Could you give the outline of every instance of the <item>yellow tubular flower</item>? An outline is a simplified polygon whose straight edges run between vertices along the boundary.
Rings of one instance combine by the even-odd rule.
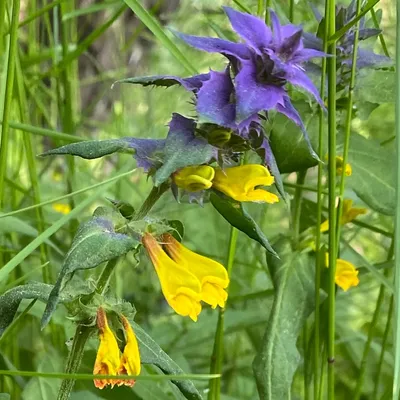
[[[337,176],[341,176],[343,172],[343,165],[344,165],[343,161],[343,157],[339,156],[336,156],[336,174]],[[350,164],[346,162],[345,167],[345,176],[351,176],[352,174],[352,168]]]
[[[223,265],[213,260],[193,252],[185,247],[169,234],[164,234],[163,239],[164,245],[171,258],[180,265],[185,267],[189,271],[196,276],[201,283],[201,300],[208,304],[210,304],[212,308],[216,308],[218,305],[223,308],[227,299],[228,295],[224,289],[228,287],[229,283],[229,279],[228,274]]]
[[[268,169],[261,165],[254,164],[240,166],[228,168],[224,170],[220,169],[215,169],[215,176],[213,182],[213,187],[235,200],[242,202],[260,202],[275,203],[279,201],[279,198],[274,194],[263,189],[255,188],[258,186],[271,186],[274,182],[274,177],[270,175]]]
[[[349,199],[344,199],[343,204],[343,211],[340,223],[342,225],[346,224],[354,220],[357,216],[361,215],[366,214],[368,210],[365,208],[352,207],[353,200]],[[321,232],[325,232],[329,230],[329,221],[327,220],[321,224],[320,229]]]
[[[131,326],[128,320],[124,316],[120,316],[124,327],[126,340],[126,344],[120,361],[120,365],[118,370],[118,374],[133,375],[139,375],[141,370],[140,356],[137,339]],[[135,384],[135,380],[121,380],[121,383],[119,385],[123,384],[131,387]]]
[[[68,204],[56,203],[52,205],[53,210],[60,213],[65,215],[69,213],[71,210],[71,206]]]
[[[103,309],[100,307],[97,312],[97,323],[99,330],[100,345],[99,346],[93,372],[94,375],[98,374],[103,375],[117,375],[118,370],[120,363],[120,353],[116,338],[115,337],[108,324],[106,315]],[[97,388],[102,389],[108,385],[114,386],[116,384],[120,385],[121,381],[117,379],[94,379],[94,384]]]
[[[196,192],[202,190],[211,188],[213,179],[215,174],[214,169],[207,165],[201,165],[199,166],[189,166],[182,169],[176,172],[173,176],[174,181],[177,186],[191,192]]]
[[[156,271],[160,281],[162,291],[168,303],[179,315],[188,316],[194,321],[196,321],[201,311],[201,285],[197,277],[181,266],[169,257],[152,235],[146,233],[142,240],[144,246],[148,252]]]
[[[359,271],[356,270],[353,264],[347,261],[341,259],[337,259],[335,277],[335,283],[345,291],[347,291],[350,287],[359,285],[359,280],[358,275]]]

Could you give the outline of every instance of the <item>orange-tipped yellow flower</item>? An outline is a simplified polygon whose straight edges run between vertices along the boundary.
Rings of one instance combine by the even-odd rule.
[[[126,342],[126,344],[120,361],[120,365],[118,370],[118,374],[133,375],[139,375],[141,370],[140,356],[138,344],[136,337],[132,328],[128,320],[124,316],[120,316],[124,327]],[[135,380],[121,380],[121,383],[131,387],[135,384]]]
[[[196,276],[170,258],[162,248],[155,238],[146,232],[142,240],[145,247],[148,252],[157,273],[161,286],[162,291],[169,305],[180,315],[189,317],[196,322],[201,311],[201,285]]]
[[[260,202],[275,203],[279,201],[279,198],[274,194],[262,189],[256,187],[261,186],[271,186],[274,182],[274,177],[270,175],[268,169],[261,165],[255,164],[246,165],[215,170],[215,176],[213,182],[213,187],[235,200],[242,202]]]
[[[345,291],[347,291],[350,287],[359,285],[359,280],[358,275],[359,271],[355,269],[354,265],[351,263],[342,259],[337,259],[336,266],[335,279],[335,283]]]
[[[344,164],[343,161],[343,157],[339,156],[336,156],[336,174],[337,176],[341,176],[343,172],[343,168]],[[352,168],[350,164],[348,163],[346,163],[344,168],[345,172],[345,176],[351,176],[352,174]]]
[[[345,199],[343,202],[343,211],[340,223],[342,225],[346,224],[352,221],[358,216],[364,214],[366,214],[368,210],[365,208],[352,207],[352,205],[353,201],[349,199]],[[320,228],[321,232],[325,232],[329,230],[329,220],[325,220],[321,225]]]
[[[201,165],[197,166],[189,166],[182,169],[176,172],[173,176],[174,181],[177,186],[191,192],[195,192],[211,188],[213,179],[215,174],[214,169],[207,165]]]
[[[228,295],[225,290],[229,284],[229,279],[228,274],[223,265],[213,260],[193,252],[184,246],[169,234],[164,234],[163,237],[164,246],[171,257],[174,261],[195,275],[201,284],[201,300],[210,305],[215,309],[218,305],[223,308],[227,299]]]
[[[93,372],[94,375],[100,374],[101,375],[117,375],[120,364],[120,351],[115,337],[108,324],[106,315],[103,309],[100,307],[97,312],[97,323],[99,330],[100,345],[99,346]],[[102,389],[108,385],[114,386],[116,384],[120,385],[122,381],[115,379],[94,379],[94,384],[97,388]]]

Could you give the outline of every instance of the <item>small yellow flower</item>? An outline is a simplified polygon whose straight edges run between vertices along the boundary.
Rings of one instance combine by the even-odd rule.
[[[358,286],[359,282],[359,278],[358,277],[359,271],[355,268],[353,264],[345,260],[341,259],[337,259],[336,262],[335,279],[335,283],[345,291],[347,291],[350,287],[354,286]],[[329,255],[330,254],[326,253],[326,266],[329,267]]]
[[[148,252],[156,271],[160,281],[162,291],[169,305],[180,315],[189,317],[196,322],[201,311],[201,285],[196,276],[170,258],[152,235],[146,233],[143,237],[142,241],[145,247]]]
[[[229,284],[229,279],[228,274],[223,265],[213,260],[193,252],[180,243],[169,234],[164,234],[163,237],[164,246],[171,257],[175,262],[184,267],[198,278],[201,283],[201,300],[210,305],[215,309],[218,305],[223,308],[227,299],[228,295],[225,290]]]
[[[99,329],[99,333],[100,343],[97,354],[94,367],[93,374],[108,375],[117,375],[120,364],[120,352],[116,338],[110,328],[108,324],[106,315],[103,309],[100,307],[97,312],[97,325]],[[94,379],[94,384],[97,388],[102,389],[108,385],[114,386],[116,384],[120,385],[121,381],[117,379]]]
[[[58,203],[54,203],[52,206],[53,210],[62,214],[68,214],[71,210],[71,208],[69,204]]]
[[[207,165],[200,165],[198,166],[189,166],[182,169],[176,172],[173,176],[174,181],[177,186],[191,192],[196,192],[202,190],[211,188],[213,179],[215,174],[214,169]]]
[[[336,174],[337,176],[341,176],[343,172],[343,165],[344,165],[343,161],[343,157],[339,156],[336,156]],[[346,162],[345,167],[345,176],[351,176],[352,172],[352,168],[350,164]]]
[[[124,328],[126,340],[126,344],[120,361],[120,365],[118,371],[119,375],[125,374],[126,375],[139,375],[141,370],[140,356],[137,339],[131,326],[128,320],[122,315],[121,318]],[[121,380],[125,385],[131,387],[135,384],[135,380]]]
[[[275,203],[279,201],[279,198],[274,194],[262,189],[256,187],[261,186],[271,186],[274,182],[274,177],[270,175],[268,169],[261,165],[255,164],[250,164],[248,165],[239,166],[223,169],[216,169],[213,183],[213,187],[235,200],[242,202],[260,202]]]
[[[354,220],[357,216],[361,215],[366,214],[368,210],[365,208],[352,207],[352,205],[353,201],[349,199],[345,199],[343,202],[343,210],[341,220],[339,224],[344,225]],[[325,232],[329,230],[329,220],[326,220],[321,224],[320,229],[321,232]]]

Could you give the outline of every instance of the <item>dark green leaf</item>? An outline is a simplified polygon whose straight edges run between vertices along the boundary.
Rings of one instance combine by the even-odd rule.
[[[396,203],[395,196],[395,168],[396,162],[394,152],[389,149],[382,148],[377,140],[367,139],[357,134],[352,134],[350,141],[350,146],[348,160],[352,168],[352,175],[346,179],[346,184],[353,189],[358,196],[370,207],[375,210],[384,214],[393,215]]]
[[[317,159],[313,156],[301,130],[290,120],[281,114],[277,114],[273,121],[272,131],[270,137],[270,145],[274,155],[280,173],[289,173],[307,169],[317,165],[318,163]],[[307,126],[307,130],[314,148],[316,148],[316,137],[317,131],[316,127],[318,118],[315,115]],[[308,106],[308,112],[312,111]]]
[[[175,85],[180,85],[179,81],[173,77],[163,76],[146,76],[142,77],[136,77],[128,78],[116,81],[114,84],[119,83],[125,83],[136,84],[144,86],[154,86],[169,87]]]
[[[214,207],[230,224],[261,244],[268,252],[279,258],[262,231],[257,224],[246,211],[241,203],[239,203],[227,198],[223,198],[213,192],[210,196],[211,202]]]
[[[297,339],[304,324],[314,309],[314,260],[308,253],[293,252],[289,240],[285,238],[281,238],[276,245],[277,250],[281,256],[281,261],[267,254],[268,265],[275,288],[274,301],[266,327],[261,350],[256,357],[253,366],[260,397],[265,400],[287,399],[291,398],[290,393],[294,374],[299,364],[300,356],[296,346]]]
[[[125,202],[116,200],[108,199],[116,208],[121,215],[125,218],[129,220],[134,216],[135,211],[134,207],[130,204]]]
[[[42,156],[57,155],[72,155],[81,157],[85,159],[93,159],[102,157],[116,152],[127,151],[133,153],[134,151],[129,145],[128,141],[124,139],[109,139],[111,140],[91,141],[87,141],[76,143],[69,144],[55,149],[50,150],[40,155]]]
[[[71,248],[67,254],[58,277],[55,285],[51,293],[45,310],[42,319],[42,327],[46,326],[55,310],[62,288],[74,272],[78,270],[93,268],[105,262],[125,254],[137,247],[139,242],[128,236],[120,233],[115,233],[113,223],[107,219],[100,217],[96,217],[82,224],[81,224],[73,241]]]
[[[367,102],[379,104],[386,103],[393,103],[395,100],[395,92],[394,90],[396,83],[395,71],[378,70],[364,69],[359,74],[356,81],[355,92],[355,99],[360,102]]]
[[[141,327],[134,322],[130,321],[133,327],[138,340],[142,363],[155,365],[159,368],[166,374],[184,374],[184,372],[159,346]],[[186,399],[191,400],[201,400],[202,397],[194,385],[190,380],[172,381],[179,389]]]
[[[182,222],[178,220],[168,220],[167,223],[171,228],[172,229],[171,234],[174,238],[180,242],[182,239],[184,235],[184,226]]]

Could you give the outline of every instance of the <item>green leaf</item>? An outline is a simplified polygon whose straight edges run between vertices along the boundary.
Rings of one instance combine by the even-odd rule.
[[[171,232],[170,232],[173,237],[180,242],[181,242],[182,239],[184,235],[184,231],[185,229],[183,223],[179,220],[166,220],[167,223],[170,227],[172,229]]]
[[[24,285],[18,286],[9,290],[0,296],[0,336],[4,333],[5,329],[11,324],[14,318],[20,304],[23,299],[32,299],[39,300],[46,303],[54,286],[44,283],[34,282]],[[86,292],[89,293],[90,289],[86,287],[87,291],[84,287],[80,286],[78,291],[65,290],[61,295],[59,301],[62,303],[69,303],[82,294]]]
[[[211,193],[210,200],[215,209],[233,226],[241,231],[254,240],[258,242],[269,252],[274,256],[279,258],[278,254],[274,250],[258,225],[246,211],[241,203],[236,202],[230,199],[221,197],[215,193]]]
[[[297,339],[304,324],[314,309],[314,262],[309,253],[301,253],[292,251],[289,239],[281,238],[276,245],[277,250],[281,256],[281,261],[267,254],[268,265],[275,289],[274,299],[261,348],[254,361],[253,367],[260,397],[265,400],[287,399],[291,398],[290,392],[294,374],[299,364],[300,355],[296,347]]]
[[[134,153],[133,149],[129,147],[128,141],[123,139],[110,139],[108,140],[103,140],[87,141],[69,144],[55,149],[53,149],[41,154],[42,157],[46,156],[61,155],[72,155],[81,157],[85,159],[94,159],[102,157],[113,153],[122,151],[127,152]]]
[[[395,154],[390,149],[382,148],[377,140],[367,139],[357,134],[352,134],[350,141],[350,146],[348,160],[352,168],[352,175],[346,179],[346,185],[352,188],[359,197],[370,207],[374,210],[387,215],[394,215],[396,203],[395,194],[395,169],[396,163]],[[341,149],[342,145],[338,147]]]
[[[215,148],[209,144],[203,137],[196,137],[188,138],[187,133],[176,129],[168,134],[163,152],[163,164],[157,171],[154,176],[155,186],[158,186],[168,179],[172,173],[181,168],[192,165],[199,165],[208,162],[215,154]]]
[[[276,114],[274,118],[270,138],[270,145],[274,155],[280,173],[289,173],[307,169],[318,165],[318,160],[312,154],[302,132],[299,127],[286,117],[280,114]],[[311,142],[315,142],[316,124],[318,118],[314,117],[307,126],[307,130],[310,137]],[[311,108],[307,106],[309,113]],[[316,148],[315,143],[313,148]]]
[[[361,102],[368,102],[377,104],[388,103],[394,103],[395,99],[395,93],[394,88],[396,84],[396,75],[394,71],[363,69],[359,74],[356,80],[355,92],[354,93],[356,101]]]
[[[141,357],[141,362],[145,364],[152,364],[158,367],[166,374],[184,374],[184,372],[161,348],[140,326],[133,321],[130,321],[133,327],[135,333],[138,340]],[[201,400],[202,397],[194,385],[192,381],[188,380],[176,381],[170,381],[177,386],[186,399],[191,400]]]
[[[123,255],[137,247],[139,242],[129,236],[115,232],[114,227],[111,221],[102,217],[96,217],[82,224],[81,224],[71,246],[71,248],[67,254],[58,277],[55,285],[51,293],[45,310],[42,319],[42,328],[46,326],[56,308],[62,288],[74,272],[78,270],[94,268],[102,263]]]
[[[169,77],[160,75],[161,76],[150,76],[136,77],[128,78],[116,81],[114,84],[121,83],[125,83],[136,84],[144,86],[149,86],[170,87],[176,85],[180,85],[179,81],[173,77]]]
[[[0,393],[0,400],[9,400],[11,399],[10,394],[6,393]]]

